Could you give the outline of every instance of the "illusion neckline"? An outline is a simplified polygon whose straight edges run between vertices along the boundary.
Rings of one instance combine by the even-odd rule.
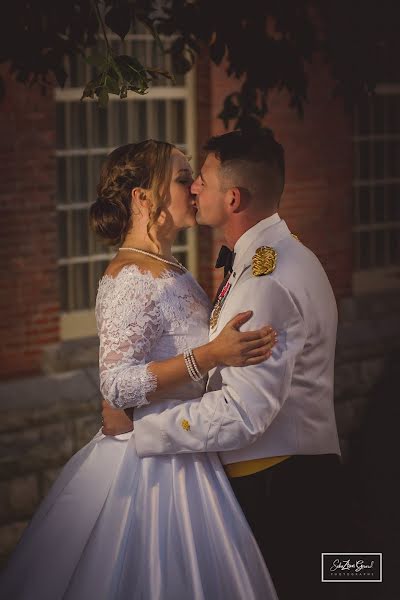
[[[122,267],[115,276],[106,273],[101,277],[99,281],[99,285],[103,280],[109,280],[116,281],[123,272],[132,268],[138,272],[139,274],[152,279],[156,281],[159,280],[168,280],[187,277],[186,276],[191,273],[187,270],[184,272],[166,268],[157,276],[152,273],[149,269],[145,269],[139,266],[134,263],[130,263],[123,266]]]

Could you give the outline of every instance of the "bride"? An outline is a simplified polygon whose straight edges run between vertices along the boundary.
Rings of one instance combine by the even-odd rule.
[[[231,489],[217,455],[203,453],[140,459],[135,452],[135,433],[131,432],[110,438],[100,432],[67,463],[23,535],[0,581],[0,598],[17,600],[277,600],[273,585],[250,529]],[[196,211],[191,193],[192,173],[186,157],[171,144],[149,140],[120,147],[110,154],[102,169],[97,198],[91,208],[91,226],[106,242],[120,246],[99,284],[96,307],[96,314],[100,344],[100,378],[102,395],[116,408],[128,409],[153,402],[161,412],[187,399],[201,398],[204,388],[204,375],[218,364],[241,366],[259,363],[269,357],[274,335],[269,326],[257,332],[239,333],[239,326],[251,317],[249,312],[237,315],[213,342],[208,342],[209,300],[189,272],[172,257],[171,248],[178,232],[194,225]]]

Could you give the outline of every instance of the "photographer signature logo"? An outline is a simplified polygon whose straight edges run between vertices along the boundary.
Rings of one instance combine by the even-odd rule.
[[[382,582],[382,553],[322,553],[322,582]]]

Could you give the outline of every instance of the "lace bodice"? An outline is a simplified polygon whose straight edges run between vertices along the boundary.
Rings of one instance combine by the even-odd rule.
[[[117,408],[138,407],[148,403],[146,396],[157,388],[157,381],[147,368],[150,362],[170,358],[182,353],[186,348],[199,346],[208,340],[208,323],[210,304],[206,295],[189,272],[182,274],[167,270],[159,277],[154,277],[149,271],[143,272],[135,264],[124,266],[115,278],[107,275],[100,280],[96,304],[96,316],[100,345],[99,360],[101,392],[106,400]],[[194,397],[202,393],[202,384],[189,383],[182,389],[174,390],[173,398]]]

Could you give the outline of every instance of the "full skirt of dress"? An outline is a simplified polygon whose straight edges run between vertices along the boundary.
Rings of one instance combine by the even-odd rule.
[[[69,460],[25,531],[0,580],[0,598],[10,600],[275,600],[277,596],[263,559],[217,455],[204,453],[142,458],[136,455],[134,433],[111,438],[99,432],[89,443]]]

